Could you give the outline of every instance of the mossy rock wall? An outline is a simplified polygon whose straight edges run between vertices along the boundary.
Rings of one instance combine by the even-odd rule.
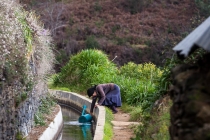
[[[30,94],[26,100],[21,102],[16,108],[15,104],[15,96],[14,98],[15,93],[14,93],[16,86],[8,86],[10,87],[5,87],[0,96],[0,103],[1,101],[0,108],[0,139],[3,140],[10,140],[8,139],[15,140],[17,137],[17,133],[18,133],[23,137],[28,135],[28,134],[31,130],[31,128],[35,126],[34,121],[34,116],[37,111],[37,110],[41,103],[40,100],[47,92],[47,90],[46,86],[40,87],[41,89],[42,87],[42,91],[35,89],[31,92],[27,94]],[[40,93],[36,92],[39,91]]]
[[[29,133],[34,125],[34,116],[36,112],[41,103],[41,98],[45,96],[48,91],[45,78],[46,76],[51,70],[54,57],[51,50],[51,37],[48,31],[44,29],[40,23],[39,23],[35,13],[26,11],[19,5],[18,0],[14,0],[10,1],[6,0],[0,0],[0,140],[12,140],[21,139]]]
[[[204,57],[197,61],[197,63],[193,65],[180,65],[173,69],[172,74],[173,81],[173,85],[170,90],[170,96],[173,102],[170,112],[171,117],[171,121],[170,132],[171,140],[210,140],[210,54],[206,54]]]

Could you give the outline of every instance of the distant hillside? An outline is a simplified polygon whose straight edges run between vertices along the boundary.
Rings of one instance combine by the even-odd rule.
[[[119,66],[120,66],[130,61],[137,63],[141,63],[150,61],[160,66],[164,63],[166,58],[171,57],[173,53],[172,48],[195,27],[205,19],[198,15],[199,11],[193,0],[183,0],[179,1],[175,0],[117,0],[90,0],[86,1],[82,0],[71,1],[73,0],[53,1],[49,2],[49,0],[37,0],[36,2],[28,0],[23,0],[20,2],[28,4],[24,7],[33,9],[40,14],[41,19],[44,23],[46,28],[51,29],[53,35],[58,63],[56,66],[56,70],[58,70],[69,60],[69,56],[76,53],[82,49],[91,48],[95,48],[100,49],[106,52],[111,60],[116,56],[118,57],[113,61]]]

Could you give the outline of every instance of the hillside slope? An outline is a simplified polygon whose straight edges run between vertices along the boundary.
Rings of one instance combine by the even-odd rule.
[[[195,27],[202,21],[202,18],[198,16],[199,11],[193,1],[187,0],[176,1],[178,0],[155,0],[151,1],[143,0],[139,1],[129,0],[122,0],[118,1],[112,0],[90,0],[86,1],[82,0],[78,0],[74,1],[70,0],[57,1],[37,0],[36,2],[28,0],[22,0],[21,2],[26,4],[26,8],[34,9],[40,16],[45,25],[45,27],[51,29],[53,35],[58,63],[56,66],[56,70],[58,70],[69,60],[69,56],[76,53],[82,49],[91,48],[96,48],[105,51],[109,56],[110,60],[117,56],[117,58],[113,61],[119,66],[120,66],[130,61],[137,63],[152,62],[160,66],[163,65],[165,59],[173,54],[172,48]]]

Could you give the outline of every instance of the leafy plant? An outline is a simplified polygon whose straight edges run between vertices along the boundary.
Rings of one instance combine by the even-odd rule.
[[[132,14],[136,14],[136,13],[140,12],[152,2],[152,0],[127,0],[129,9],[130,9],[130,13]]]
[[[70,88],[75,91],[75,87],[79,87],[80,91],[81,91],[92,85],[101,83],[110,82],[116,75],[117,68],[116,68],[115,64],[110,61],[109,60],[106,54],[105,55],[102,51],[89,49],[88,50],[84,50],[75,55],[70,58],[70,60],[67,65],[62,68],[60,73],[58,75],[54,77],[53,82],[54,80],[54,86],[65,86]]]
[[[15,107],[18,107],[21,102],[21,96],[19,94],[15,99]]]
[[[97,0],[94,4],[94,10],[100,12],[102,9],[101,4],[100,6],[99,0]]]
[[[114,33],[119,30],[120,30],[121,26],[120,28],[120,25],[116,25],[118,24],[115,25],[111,28],[112,32],[113,33]]]
[[[196,63],[199,59],[203,57],[207,52],[207,51],[202,48],[199,48],[196,50],[183,61],[183,63],[192,64]]]
[[[206,0],[195,0],[196,5],[197,5],[201,12],[201,15],[208,17],[210,13],[210,1]]]
[[[27,100],[27,92],[23,92],[21,95],[21,99],[23,102],[26,98]]]
[[[127,40],[126,38],[122,38],[116,37],[117,45],[122,45],[126,44]]]
[[[24,92],[20,94],[15,97],[15,107],[18,107],[20,103],[26,100],[27,98],[27,92]]]
[[[158,91],[156,87],[158,83],[158,78],[160,78],[162,74],[162,71],[153,64],[152,63],[138,64],[138,65],[131,62],[129,62],[129,63],[121,67],[118,72],[118,76],[114,80],[121,88],[121,92],[122,100],[130,105],[141,106],[143,110],[147,110],[147,109],[151,108],[152,105],[154,101],[157,97],[157,91]]]
[[[103,26],[104,24],[104,20],[102,19],[100,20],[95,22],[95,25],[99,28]]]
[[[177,64],[182,63],[174,54],[171,59],[166,59],[166,61],[164,67],[162,69],[162,74],[160,78],[159,76],[158,82],[157,80],[158,84],[156,88],[158,89],[158,93],[159,95],[157,96],[160,96],[167,93],[168,88],[169,90],[169,86],[171,83],[171,78],[170,80],[171,74],[172,67],[173,69]]]
[[[41,99],[41,104],[38,109],[38,110],[34,116],[34,120],[36,125],[40,125],[42,126],[46,124],[44,116],[45,114],[49,114],[51,112],[51,108],[54,106],[55,106],[56,103],[53,98],[50,94],[46,94],[48,95],[46,97]]]
[[[22,134],[19,132],[17,132],[16,135],[16,140],[26,140],[26,138],[24,138]]]
[[[34,116],[35,125],[37,126],[38,125],[42,126],[46,125],[46,122],[44,120],[43,114],[39,112],[36,112],[36,114]]]
[[[29,13],[25,12],[21,12],[21,15],[20,13],[16,13],[16,15],[21,25],[22,25],[24,38],[26,43],[28,52],[27,57],[29,57],[31,52],[32,52],[32,39],[33,41],[32,36],[32,31],[28,24],[26,20],[26,15]]]
[[[97,41],[94,36],[90,35],[92,36],[88,36],[85,42],[87,48],[90,49],[99,49],[100,47],[99,43]]]
[[[143,111],[141,107],[136,107],[138,108],[134,107],[136,108],[133,107],[132,111],[130,113],[131,117],[130,120],[133,121],[141,121],[142,116],[141,116],[143,113]]]
[[[142,125],[139,125],[137,129],[135,130],[136,136],[135,140],[143,140],[155,139],[160,140],[166,140],[170,139],[169,133],[168,129],[170,124],[170,116],[169,111],[172,104],[171,100],[167,97],[166,97],[163,102],[164,102],[161,107],[163,109],[159,110],[154,109],[150,112],[145,112],[142,114],[141,115],[142,121],[141,119]],[[154,125],[151,125],[152,124]]]
[[[127,77],[138,79],[142,81],[149,80],[152,82],[157,82],[157,79],[162,75],[162,71],[153,64],[152,63],[136,64],[132,62],[130,62],[120,68],[119,75],[123,75]]]

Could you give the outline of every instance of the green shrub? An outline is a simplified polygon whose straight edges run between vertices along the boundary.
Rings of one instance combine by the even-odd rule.
[[[191,55],[186,58],[185,59],[185,60],[180,62],[180,61],[177,62],[181,63],[189,64],[193,64],[197,63],[197,61],[203,57],[207,52],[208,54],[208,51],[207,51],[202,48],[199,48],[195,50]]]
[[[24,138],[24,136],[19,132],[17,132],[16,135],[16,140],[26,140],[26,138]]]
[[[143,113],[143,111],[141,107],[136,107],[138,108],[133,108],[131,112],[130,113],[131,116],[130,120],[133,121],[141,121],[141,116]]]
[[[127,0],[128,6],[131,14],[135,14],[142,11],[142,10],[150,4],[153,0]]]
[[[46,125],[46,122],[44,120],[43,114],[38,111],[37,113],[36,111],[36,114],[34,116],[35,125],[38,126],[38,125],[42,126]]]
[[[22,25],[24,38],[27,46],[28,55],[27,53],[28,57],[29,56],[32,50],[32,39],[33,41],[32,35],[32,31],[26,20],[26,17],[28,13],[26,12],[22,12],[21,14],[17,11],[16,10],[16,15],[21,25]]]
[[[121,28],[119,24],[114,25],[111,29],[112,31],[112,33],[114,33],[119,30],[121,29],[119,28]]]
[[[174,54],[170,59],[166,59],[166,61],[164,67],[162,69],[162,75],[158,78],[157,83],[158,83],[156,89],[158,89],[158,93],[159,95],[157,96],[161,96],[165,94],[166,94],[172,81],[171,80],[171,71],[176,65],[181,64],[192,64],[196,62],[197,62],[198,59],[203,57],[203,56],[207,51],[203,50],[205,49],[199,48],[188,57],[183,60],[176,58],[178,57]]]
[[[15,107],[18,107],[21,102],[21,96],[19,95],[15,97]]]
[[[97,50],[88,49],[82,51],[75,55],[71,57],[69,63],[68,61],[67,65],[62,68],[60,73],[56,76],[55,76],[53,81],[55,86],[57,85],[61,86],[61,85],[72,88],[72,90],[78,87],[81,89],[76,89],[81,91],[95,84],[104,83],[112,81],[113,77],[115,77],[116,76],[117,68],[114,63],[113,63],[108,59],[107,55],[102,52],[103,51]]]
[[[171,100],[167,97],[166,97],[164,101],[164,103],[160,110],[153,109],[150,113],[145,113],[141,114],[141,118],[144,118],[141,120],[142,124],[143,125],[139,125],[137,129],[135,131],[136,135],[136,139],[134,140],[148,140],[152,139],[159,140],[169,140],[170,138],[168,129],[170,125],[170,116],[169,111],[170,113],[170,108],[172,104]],[[154,125],[151,125],[152,124]]]
[[[88,36],[85,42],[87,48],[90,49],[99,49],[100,47],[99,43],[97,41],[94,36],[90,35],[92,36]]]
[[[136,64],[132,62],[129,62],[129,63],[125,65],[120,68],[120,73],[118,74],[123,75],[125,75],[127,77],[138,79],[142,81],[148,81],[148,80],[152,82],[157,83],[157,81],[162,74],[162,71],[153,64],[152,63]]]
[[[171,75],[171,71],[173,67],[179,63],[181,63],[177,58],[177,57],[173,55],[171,59],[166,59],[166,61],[164,67],[162,69],[163,73],[162,74],[157,81],[158,81],[158,84],[156,88],[158,89],[158,92],[159,96],[160,96],[167,93],[167,92],[169,88],[170,83],[171,85],[171,78],[170,80]]]
[[[204,16],[208,17],[210,13],[210,1],[208,0],[195,0],[195,2],[197,6],[200,10],[200,14],[203,16]]]
[[[127,39],[126,38],[122,38],[116,37],[116,44],[119,45],[125,45],[127,41]]]
[[[102,10],[102,6],[100,5],[99,0],[97,0],[94,4],[94,10],[98,12],[100,12]]]
[[[129,62],[129,63],[123,66],[119,69],[118,75],[114,81],[120,86],[121,90],[121,94],[122,100],[130,105],[141,106],[143,110],[149,109],[157,98],[157,88],[158,78],[160,78],[162,74],[162,71],[153,64],[152,63],[138,64],[138,65],[131,62]]]
[[[38,109],[38,110],[34,116],[35,125],[39,125],[43,126],[46,125],[45,119],[44,116],[45,114],[49,114],[50,113],[53,106],[55,106],[56,103],[53,98],[50,94],[46,94],[48,95],[46,97],[41,99],[41,104]]]

